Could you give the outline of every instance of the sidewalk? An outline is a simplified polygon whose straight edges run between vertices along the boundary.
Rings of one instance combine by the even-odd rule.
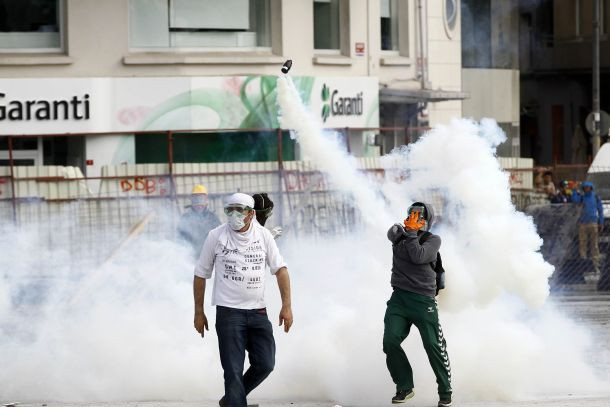
[[[606,407],[610,406],[610,394],[602,397],[570,397],[554,399],[546,399],[527,401],[501,401],[491,402],[487,401],[471,402],[464,402],[454,401],[453,406],[458,407],[576,407]],[[163,402],[148,401],[144,402],[127,402],[105,403],[62,403],[56,402],[18,403],[15,407],[217,407],[217,403],[212,401],[196,402]],[[259,407],[332,407],[337,405],[331,402],[268,402],[260,401]],[[405,407],[436,407],[436,404],[424,403],[418,403],[415,399],[404,404]],[[391,406],[389,402],[385,404],[381,404],[368,407],[374,407]],[[7,402],[2,402],[1,405],[7,405]],[[351,407],[344,404],[342,407]]]

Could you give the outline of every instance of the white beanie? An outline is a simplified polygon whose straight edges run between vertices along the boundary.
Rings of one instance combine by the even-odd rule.
[[[242,205],[250,208],[254,208],[254,199],[249,195],[242,193],[234,193],[227,198],[225,202],[225,207],[233,205]]]

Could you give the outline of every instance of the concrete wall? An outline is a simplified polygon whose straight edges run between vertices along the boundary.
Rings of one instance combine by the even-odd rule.
[[[470,93],[470,98],[463,101],[463,113],[464,117],[471,117],[477,120],[486,117],[494,118],[497,122],[518,124],[520,119],[519,115],[520,103],[520,79],[518,70],[488,69],[462,69],[462,78],[463,90]]]
[[[66,29],[65,34],[66,46],[65,55],[23,54],[0,54],[0,77],[162,76],[189,76],[262,75],[277,74],[283,60],[291,57],[295,62],[291,74],[321,76],[327,75],[358,76],[373,74],[378,62],[368,57],[378,55],[380,22],[379,21],[379,1],[343,0],[351,22],[344,26],[345,49],[337,56],[317,55],[313,48],[313,2],[306,0],[271,0],[272,14],[273,48],[271,52],[135,52],[129,50],[129,0],[65,0]],[[365,42],[365,56],[355,56],[355,42]]]
[[[153,198],[166,197],[171,194],[171,189],[168,164],[123,164],[123,165],[103,165],[101,173],[103,180],[85,179],[81,171],[75,167],[49,166],[29,166],[15,167],[15,197],[49,201],[94,198]],[[212,195],[227,195],[237,190],[248,193],[266,191],[296,193],[334,191],[334,186],[327,180],[320,183],[318,179],[322,175],[317,167],[311,161],[284,161],[283,171],[280,178],[278,162],[193,163],[175,163],[172,168],[175,194],[185,197],[189,195],[193,185],[205,184]],[[393,164],[382,164],[379,157],[359,157],[356,162],[359,169],[372,175],[376,181],[382,181],[385,177],[385,170],[392,171]],[[0,171],[0,201],[12,198],[10,167],[1,166]],[[533,168],[533,160],[525,158],[498,158],[501,167],[508,170]],[[532,174],[528,172],[521,172],[518,178],[511,178],[511,188],[532,189]]]
[[[502,69],[462,69],[463,89],[470,94],[470,98],[463,102],[463,115],[477,120],[487,117],[495,119],[501,126],[506,133],[507,141],[498,147],[498,155],[504,156],[517,157],[521,156],[520,139],[520,75],[518,70]]]
[[[427,20],[429,79],[432,89],[439,89],[457,91],[462,90],[461,65],[461,28],[459,14],[455,28],[451,31],[445,23],[445,7],[443,1],[427,1]],[[429,121],[431,126],[441,123],[447,123],[453,118],[462,117],[462,101],[448,101],[429,104]]]
[[[129,48],[129,0],[65,0],[65,54],[0,54],[0,77],[103,77],[275,75],[284,60],[290,58],[295,62],[291,73],[295,75],[320,76],[379,76],[382,86],[416,88],[420,87],[416,71],[416,17],[414,0],[401,0],[401,53],[385,53],[380,50],[380,0],[341,0],[346,23],[342,25],[342,48],[340,53],[331,55],[313,50],[313,0],[271,0],[272,16],[272,51],[207,52],[137,52]],[[425,27],[428,54],[429,86],[434,89],[461,90],[461,63],[459,15],[457,26],[450,33],[444,22],[444,5],[441,1],[423,2],[428,19]],[[461,114],[461,102],[443,102],[429,105],[431,125]],[[365,54],[360,56],[355,53],[356,43],[365,43]]]

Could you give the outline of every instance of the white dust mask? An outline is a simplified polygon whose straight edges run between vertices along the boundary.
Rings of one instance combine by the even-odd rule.
[[[237,231],[238,230],[242,229],[245,225],[245,219],[246,215],[242,213],[240,213],[236,211],[233,211],[228,214],[227,215],[228,219],[228,223],[231,228],[232,229]]]

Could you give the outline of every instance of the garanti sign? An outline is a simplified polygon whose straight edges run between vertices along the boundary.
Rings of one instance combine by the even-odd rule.
[[[90,116],[90,103],[88,94],[80,95],[75,95],[67,99],[52,100],[38,99],[17,100],[8,98],[10,95],[0,92],[0,121],[28,121],[33,120],[46,121],[69,120],[89,120]]]
[[[277,76],[228,76],[219,77],[69,78],[0,78],[0,133],[13,135],[94,132],[129,132],[142,130],[272,128],[278,127]],[[379,127],[378,94],[378,79],[373,77],[303,77],[293,77],[305,105],[325,127]]]
[[[324,103],[322,110],[322,116],[323,122],[326,122],[329,116],[362,116],[363,112],[363,92],[359,92],[353,96],[348,96],[340,95],[337,89],[332,90],[324,83],[321,96]]]

